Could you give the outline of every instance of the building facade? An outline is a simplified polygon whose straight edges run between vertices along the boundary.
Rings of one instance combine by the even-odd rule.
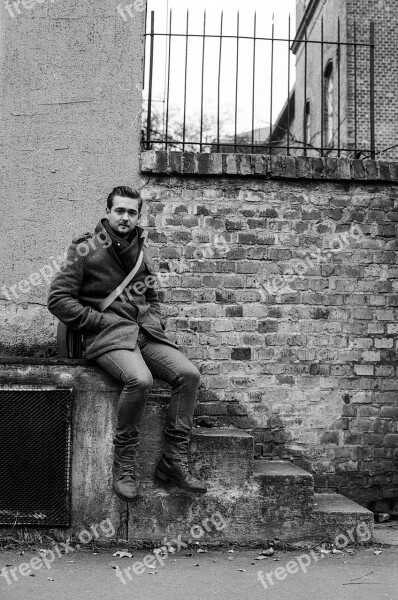
[[[304,147],[308,156],[339,155],[353,157],[369,157],[372,144],[372,130],[371,121],[374,116],[374,147],[380,158],[395,159],[398,154],[397,141],[398,137],[397,112],[398,104],[397,93],[397,67],[398,40],[395,32],[398,22],[398,4],[392,0],[310,0],[305,2],[298,0],[296,41],[291,46],[296,59],[295,111],[290,123],[290,145],[299,147],[291,153],[302,154]],[[284,118],[281,113],[275,128],[276,134],[287,128],[279,123]],[[371,56],[372,28],[374,22],[374,70]],[[272,141],[277,145],[286,145],[286,133],[279,142],[275,136]],[[374,76],[374,105],[371,96],[371,81]]]

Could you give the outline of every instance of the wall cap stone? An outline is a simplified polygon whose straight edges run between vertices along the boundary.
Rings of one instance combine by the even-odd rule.
[[[280,155],[217,153],[203,153],[149,150],[141,153],[141,173],[146,174],[166,175],[171,176],[181,175],[216,176],[263,177],[269,179],[296,179],[340,181],[383,182],[398,183],[398,162],[382,160],[364,160],[329,157],[299,157]]]

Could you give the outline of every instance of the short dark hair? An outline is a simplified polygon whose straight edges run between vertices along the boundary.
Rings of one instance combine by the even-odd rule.
[[[139,202],[138,209],[140,214],[142,207],[142,198],[137,190],[127,186],[119,186],[114,188],[108,196],[107,201],[107,207],[110,211],[113,205],[113,200],[115,196],[118,196],[132,198],[139,198]]]

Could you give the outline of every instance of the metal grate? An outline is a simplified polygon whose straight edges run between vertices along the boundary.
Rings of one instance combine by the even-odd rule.
[[[70,460],[72,389],[6,389],[2,388],[0,395],[0,525],[11,525],[70,526]]]

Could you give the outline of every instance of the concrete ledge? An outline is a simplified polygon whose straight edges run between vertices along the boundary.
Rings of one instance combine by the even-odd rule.
[[[320,179],[333,181],[389,182],[398,182],[398,163],[382,160],[360,160],[344,158],[310,157],[299,157],[278,155],[215,153],[171,152],[151,150],[141,153],[141,171],[146,174],[167,175],[175,176],[180,175],[257,177],[271,179],[304,179],[315,180]]]

